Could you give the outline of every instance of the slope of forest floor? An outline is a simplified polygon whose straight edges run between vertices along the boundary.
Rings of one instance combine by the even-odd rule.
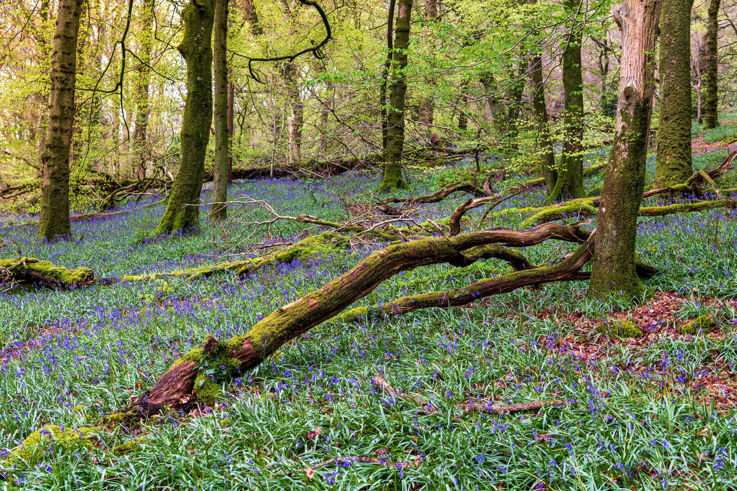
[[[647,282],[649,300],[631,309],[586,300],[584,282],[553,284],[482,300],[463,308],[423,311],[361,325],[333,323],[314,329],[288,345],[233,385],[223,387],[218,404],[186,414],[173,413],[150,420],[131,434],[123,427],[99,434],[92,446],[58,446],[7,476],[28,489],[77,488],[276,489],[329,486],[416,489],[424,486],[475,489],[676,489],[733,488],[737,462],[737,211],[713,211],[640,219],[638,243],[641,258],[663,272]],[[174,360],[211,334],[220,340],[244,333],[260,318],[344,272],[378,245],[367,241],[346,252],[264,269],[241,278],[229,273],[201,279],[172,278],[64,291],[12,290],[0,294],[0,457],[45,424],[73,428],[94,424],[146,389]],[[8,216],[2,223],[3,256],[30,255],[69,267],[88,266],[100,277],[174,270],[257,253],[303,236],[309,226],[293,222],[277,222],[270,237],[247,223],[270,217],[261,208],[235,203],[225,224],[216,226],[203,219],[202,234],[147,242],[165,207],[152,198],[130,206],[132,213],[73,223],[75,242],[36,244],[33,229]],[[365,170],[309,182],[287,179],[247,181],[232,186],[231,200],[262,199],[286,215],[308,214],[335,221],[373,213],[368,189],[378,188],[377,174]],[[360,302],[367,305],[414,293],[458,287],[508,267],[492,259],[469,267],[431,266],[396,275]],[[412,175],[406,196],[427,194],[473,161]],[[464,411],[459,405],[470,402],[520,403],[553,400],[561,402],[534,412],[507,414]],[[460,194],[439,203],[416,206],[416,219],[445,217],[468,197]],[[545,243],[525,251],[539,265],[575,246]],[[540,189],[504,201],[494,211],[545,203]],[[723,145],[695,156],[695,168],[711,169],[727,154]],[[633,321],[643,336],[620,339],[607,328],[616,321]],[[704,315],[713,316],[716,327],[683,334],[686,323]],[[395,389],[430,403],[390,396],[372,381],[379,374]],[[510,213],[493,225],[513,228],[522,219]],[[606,158],[606,151],[590,153],[587,166]],[[709,144],[710,135],[697,132],[694,145]],[[136,438],[126,453],[109,451]],[[602,176],[587,180],[587,190],[599,187]],[[525,179],[521,176],[498,184],[501,189]]]

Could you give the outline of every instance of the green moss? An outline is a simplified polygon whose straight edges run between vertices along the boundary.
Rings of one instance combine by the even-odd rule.
[[[643,334],[641,330],[634,321],[613,320],[604,326],[604,332],[608,337],[629,338],[634,338],[641,337]]]
[[[557,217],[563,215],[583,214],[588,215],[595,215],[598,210],[593,205],[595,198],[585,198],[583,199],[575,199],[565,203],[563,206],[555,205],[543,208],[534,215],[522,222],[519,227],[522,229],[527,228],[540,222],[549,217]]]
[[[681,334],[696,334],[700,332],[708,333],[712,331],[717,325],[713,317],[709,315],[702,315],[681,326],[677,331]]]
[[[221,391],[221,384],[239,375],[241,362],[232,355],[239,351],[246,340],[246,336],[237,336],[226,341],[216,343],[207,353],[202,347],[194,348],[172,364],[173,367],[185,362],[191,362],[195,364],[198,372],[193,387],[193,394],[197,400],[207,404],[212,404]],[[258,348],[256,341],[251,338],[254,346]]]
[[[17,271],[32,270],[52,278],[66,286],[71,286],[90,283],[94,282],[94,273],[91,269],[87,268],[68,269],[54,264],[31,257],[23,257],[19,259],[0,259],[0,268],[4,268],[11,272]]]
[[[27,437],[21,445],[12,450],[3,463],[10,466],[19,467],[30,467],[43,460],[44,456],[50,455],[59,450],[66,451],[92,447],[91,439],[98,433],[99,429],[90,427],[78,428],[62,428],[57,425],[49,425],[38,430]]]
[[[131,440],[120,445],[116,446],[111,449],[112,453],[116,455],[120,455],[128,453],[137,449],[140,445],[149,441],[149,439],[145,437],[139,437]]]

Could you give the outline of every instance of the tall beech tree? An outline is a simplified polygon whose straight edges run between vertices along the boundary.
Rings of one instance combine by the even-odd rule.
[[[579,20],[581,5],[581,0],[565,0],[565,8],[568,16],[572,17],[572,23],[569,34],[565,42],[565,47],[562,57],[562,77],[564,93],[564,112],[563,116],[564,130],[563,149],[555,187],[550,194],[550,200],[565,200],[583,196],[584,192],[583,179],[583,117],[584,112],[582,62],[581,50],[583,37],[582,25]]]
[[[199,228],[199,210],[198,206],[204,174],[204,164],[212,119],[213,106],[212,85],[212,49],[211,44],[214,18],[215,0],[190,0],[183,12],[184,30],[182,41],[178,48],[187,65],[187,75],[186,80],[187,92],[181,130],[181,142],[179,171],[174,181],[166,210],[156,230],[156,234],[166,234],[189,231]]]
[[[41,209],[38,236],[49,241],[67,238],[71,235],[71,226],[69,216],[69,163],[75,111],[75,91],[78,35],[83,0],[61,0],[59,4],[54,37],[51,67],[51,87],[49,101],[49,120],[42,158],[43,171]]]
[[[627,300],[641,296],[643,287],[636,273],[635,256],[637,218],[645,182],[645,170],[654,88],[654,55],[661,8],[661,0],[624,0],[614,15],[622,30],[622,52],[615,140],[611,152],[605,176],[594,242],[594,259],[588,293],[590,297],[620,296]]]
[[[690,42],[691,34],[690,23],[693,0],[662,0],[663,4],[660,25],[660,49],[659,74],[661,82],[658,139],[655,180],[657,186],[661,187],[685,182],[692,174],[691,127],[691,51]]]
[[[404,140],[405,118],[406,76],[405,71],[408,61],[408,51],[410,40],[410,32],[412,5],[412,0],[397,0],[397,10],[395,34],[388,77],[389,104],[387,108],[386,125],[386,143],[383,157],[384,161],[382,181],[380,185],[380,191],[392,191],[406,186],[402,175],[402,159]]]
[[[214,112],[215,146],[212,201],[209,217],[214,220],[224,219],[227,214],[226,205],[230,166],[229,162],[230,148],[229,93],[227,60],[228,4],[229,0],[215,0],[213,45],[214,45],[213,61],[214,67]]]
[[[709,0],[708,9],[707,28],[705,37],[704,78],[705,91],[703,113],[703,126],[707,129],[715,128],[719,126],[718,113],[718,33],[719,27],[718,22],[718,18],[720,6],[720,0]]]

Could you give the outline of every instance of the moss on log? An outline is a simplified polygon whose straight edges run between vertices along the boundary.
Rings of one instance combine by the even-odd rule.
[[[71,451],[88,448],[92,448],[92,441],[99,432],[98,428],[89,427],[77,428],[64,428],[57,425],[49,425],[38,430],[30,435],[17,447],[11,450],[3,462],[3,467],[9,467],[15,469],[33,467],[47,455],[59,449],[66,451]]]
[[[0,259],[0,284],[7,284],[32,285],[56,289],[70,288],[89,285],[95,282],[94,272],[88,268],[69,269],[31,257],[23,257],[18,259]]]

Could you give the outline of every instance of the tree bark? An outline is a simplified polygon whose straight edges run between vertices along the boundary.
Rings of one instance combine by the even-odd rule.
[[[625,301],[641,296],[643,288],[635,270],[635,255],[637,218],[645,182],[645,170],[654,88],[654,55],[657,31],[661,8],[661,0],[625,0],[615,15],[622,28],[622,50],[616,134],[605,177],[595,239],[595,254],[588,293],[589,297],[621,296]]]
[[[82,0],[61,0],[59,5],[53,45],[50,100],[49,101],[49,123],[42,157],[43,171],[41,209],[38,236],[50,242],[71,236],[71,226],[69,218],[69,162],[75,110],[75,90],[77,45],[82,4]]]
[[[720,5],[720,0],[709,0],[708,8],[707,31],[705,37],[705,63],[704,72],[705,92],[703,112],[704,128],[709,129],[719,127],[718,110],[718,17]]]
[[[542,58],[539,53],[530,58],[529,68],[532,85],[532,99],[534,112],[538,130],[538,141],[540,152],[542,173],[548,194],[552,192],[557,180],[557,172],[555,166],[555,158],[553,144],[548,125],[549,121],[545,98],[545,90],[543,78],[542,63]]]
[[[184,20],[184,33],[182,41],[178,48],[187,65],[187,93],[181,131],[181,150],[179,170],[173,184],[170,198],[164,215],[156,230],[156,234],[167,234],[192,231],[199,229],[199,202],[204,173],[204,163],[212,119],[212,53],[211,42],[214,18],[214,0],[190,0],[182,15]]]
[[[304,120],[304,108],[299,88],[299,75],[297,65],[293,62],[288,62],[284,68],[284,76],[289,100],[290,114],[288,130],[288,144],[289,150],[288,159],[289,165],[301,161],[302,131]]]
[[[394,46],[389,74],[390,78],[389,89],[389,106],[387,110],[387,141],[384,156],[383,178],[379,189],[383,191],[392,191],[406,186],[402,175],[402,159],[404,140],[405,118],[406,74],[404,73],[408,59],[407,53],[410,41],[410,27],[412,7],[412,0],[398,0]]]
[[[660,25],[660,48],[659,75],[661,80],[658,140],[656,159],[655,186],[661,187],[685,182],[692,174],[691,127],[691,74],[690,65],[691,51],[690,42],[691,34],[690,25],[693,0],[663,0],[663,4]]]
[[[229,148],[227,160],[228,172],[228,184],[232,184],[233,164],[233,142],[235,135],[234,115],[235,113],[235,85],[229,80],[227,87],[228,94],[227,99],[227,118],[228,144],[228,148]]]
[[[566,200],[583,196],[584,192],[583,179],[583,117],[584,113],[583,100],[583,85],[581,47],[582,43],[582,26],[578,20],[578,12],[581,6],[581,0],[565,0],[566,13],[574,18],[562,58],[562,74],[565,99],[564,104],[564,120],[563,149],[555,187],[549,196],[551,200]]]
[[[387,53],[382,73],[382,78],[379,97],[381,119],[382,137],[382,151],[386,152],[388,137],[388,124],[387,120],[388,112],[387,107],[388,103],[387,96],[388,81],[389,79],[393,49],[394,25],[394,20],[396,4],[396,0],[389,0],[386,42],[387,44]]]
[[[227,190],[229,178],[229,164],[230,146],[228,112],[229,101],[227,55],[227,44],[228,0],[215,0],[213,43],[214,47],[214,111],[215,145],[212,200],[209,217],[213,221],[225,219],[227,215],[227,208],[224,204],[227,200]]]
[[[136,124],[133,137],[136,162],[135,173],[139,180],[146,179],[147,163],[150,158],[147,143],[147,133],[150,109],[149,102],[150,69],[153,33],[154,0],[143,0],[141,16],[142,20],[140,46],[140,61],[138,65],[138,79],[136,89]]]

